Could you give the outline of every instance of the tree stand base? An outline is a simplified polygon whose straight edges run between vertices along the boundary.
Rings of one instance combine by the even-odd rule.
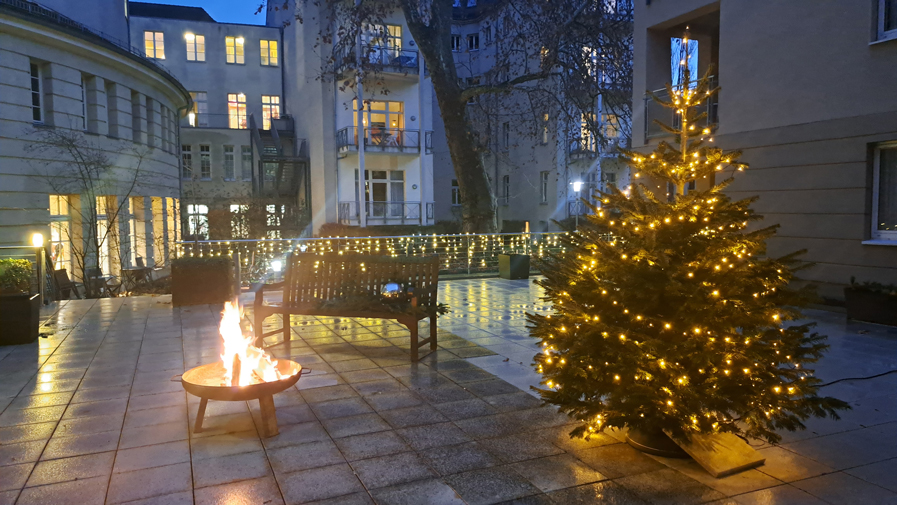
[[[679,458],[689,458],[690,456],[668,436],[660,430],[649,432],[640,430],[630,429],[627,434],[626,441],[632,447],[646,453],[662,457]]]

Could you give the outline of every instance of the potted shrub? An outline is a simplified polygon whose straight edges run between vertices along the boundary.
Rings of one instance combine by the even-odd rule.
[[[854,278],[851,278],[851,285],[845,288],[845,302],[848,319],[870,322],[888,325],[897,326],[897,285],[888,285],[872,282],[856,283]]]
[[[32,343],[39,337],[40,294],[30,295],[32,268],[31,261],[20,259],[0,259],[0,345],[12,345]]]
[[[233,261],[231,257],[188,257],[175,259],[171,263],[171,289],[173,306],[178,306],[222,303],[234,298],[234,284]]]

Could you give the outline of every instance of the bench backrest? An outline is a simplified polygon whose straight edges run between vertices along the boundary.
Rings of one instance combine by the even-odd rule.
[[[438,256],[413,257],[396,257],[358,254],[344,254],[330,253],[321,255],[309,253],[294,253],[288,259],[285,274],[284,302],[288,304],[293,303],[304,303],[330,300],[351,294],[369,294],[379,296],[384,285],[390,282],[413,286],[420,305],[436,306],[436,286],[438,282],[439,260]]]

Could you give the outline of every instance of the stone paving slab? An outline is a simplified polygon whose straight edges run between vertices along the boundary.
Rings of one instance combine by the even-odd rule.
[[[31,345],[0,348],[0,504],[61,503],[105,503],[204,504],[208,503],[471,504],[487,503],[556,504],[599,503],[632,504],[694,503],[735,504],[897,503],[897,375],[839,382],[825,389],[855,406],[841,421],[811,420],[804,432],[786,433],[782,445],[754,444],[768,460],[763,467],[722,479],[713,479],[692,460],[672,460],[645,455],[624,444],[622,432],[600,434],[589,441],[570,440],[568,420],[540,402],[529,388],[540,380],[529,365],[537,345],[527,337],[525,312],[546,312],[538,287],[526,281],[478,280],[443,282],[440,296],[454,311],[440,319],[440,348],[416,364],[409,363],[407,330],[391,321],[293,317],[289,347],[275,337],[267,343],[275,356],[293,358],[311,372],[294,387],[276,396],[280,435],[261,439],[258,402],[209,402],[203,434],[190,433],[199,400],[184,393],[176,378],[186,369],[218,359],[220,308],[205,306],[173,309],[167,296],[67,301],[46,310],[45,337]],[[838,314],[810,310],[807,314],[831,340],[832,352],[816,367],[823,380],[866,376],[897,369],[897,329],[847,322]],[[283,323],[271,317],[267,325],[277,328]]]

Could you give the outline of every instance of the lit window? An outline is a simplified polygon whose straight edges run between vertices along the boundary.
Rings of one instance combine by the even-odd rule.
[[[897,144],[890,144],[876,149],[873,178],[872,219],[872,238],[876,240],[897,240]]]
[[[70,226],[70,195],[49,195],[50,227],[50,258],[55,269],[68,269],[71,273]]]
[[[252,147],[247,145],[243,145],[245,146],[241,146],[241,173],[243,181],[252,181],[252,176],[253,160]]]
[[[208,207],[205,205],[198,205],[190,204],[187,206],[188,214],[188,229],[191,237],[206,238],[208,234],[209,225],[208,218]]]
[[[234,129],[247,129],[246,104],[246,96],[242,93],[238,93],[236,94],[228,94],[228,104],[229,128]]]
[[[249,229],[249,205],[231,204],[230,206],[231,220],[231,239],[246,239],[250,238]]]
[[[191,126],[196,127],[196,126],[203,127],[208,126],[208,105],[207,92],[195,91],[197,92],[190,92],[193,103],[191,111],[190,111],[193,115],[192,117],[188,117]]]
[[[145,52],[146,58],[165,59],[164,46],[164,36],[163,32],[144,31]]]
[[[187,61],[194,61],[205,62],[205,44],[204,35],[196,35],[192,33],[185,34],[187,57]]]
[[[271,120],[280,118],[280,105],[279,96],[274,96],[262,95],[263,128],[265,130],[271,130]]]
[[[260,40],[261,65],[266,66],[278,66],[278,42],[273,40]]]
[[[182,161],[182,178],[188,180],[192,178],[192,145],[182,145],[181,151]]]
[[[209,145],[200,145],[200,153],[201,175],[202,180],[211,180],[211,154]]]
[[[224,177],[226,181],[231,181],[235,180],[235,169],[234,146],[228,145],[223,146],[224,156]]]
[[[605,139],[613,139],[619,137],[620,133],[620,125],[618,116],[614,114],[602,114],[602,134]]]
[[[244,64],[244,37],[226,37],[226,62],[229,64]]]
[[[30,66],[30,75],[31,93],[33,122],[43,122],[42,97],[42,91],[41,72],[39,64],[31,63]]]

